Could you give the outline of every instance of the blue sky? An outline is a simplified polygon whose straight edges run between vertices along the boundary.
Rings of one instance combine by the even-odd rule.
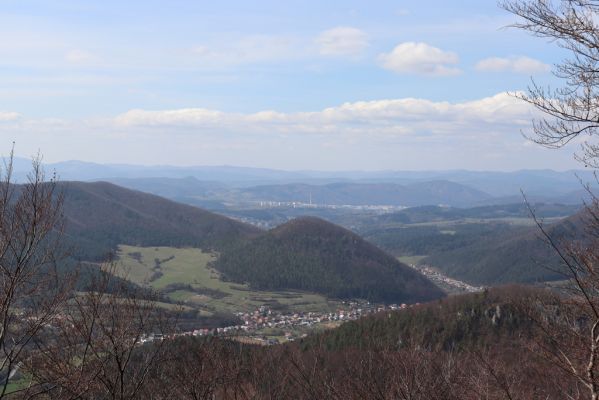
[[[292,169],[470,169],[571,168],[580,166],[572,160],[573,146],[562,151],[551,151],[532,146],[520,135],[534,112],[504,93],[525,89],[531,76],[544,83],[555,83],[550,72],[551,65],[564,57],[557,47],[505,26],[515,19],[497,7],[495,1],[247,1],[56,1],[0,0],[0,136],[3,155],[15,140],[17,154],[30,155],[40,150],[48,161],[78,159],[99,162],[188,165],[236,165]]]

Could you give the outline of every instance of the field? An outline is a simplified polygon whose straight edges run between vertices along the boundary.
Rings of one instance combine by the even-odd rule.
[[[397,257],[399,261],[403,263],[408,265],[417,264],[422,260],[428,256],[426,255],[415,255],[411,256],[403,256]]]
[[[136,283],[149,286],[165,293],[173,300],[186,305],[197,307],[206,313],[223,312],[237,312],[252,311],[264,304],[272,309],[290,312],[297,311],[326,311],[335,309],[337,303],[317,294],[294,292],[272,292],[251,290],[247,285],[223,281],[220,274],[208,265],[215,259],[216,254],[206,253],[199,249],[191,248],[157,247],[141,247],[120,245],[117,253],[121,275]]]

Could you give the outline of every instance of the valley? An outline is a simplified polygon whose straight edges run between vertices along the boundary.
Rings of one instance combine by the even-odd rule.
[[[399,259],[425,276],[440,288],[450,295],[478,292],[482,291],[486,288],[483,286],[474,286],[458,279],[451,278],[444,274],[437,268],[424,264],[419,264],[418,262],[427,256],[405,256],[403,257],[399,257]]]
[[[0,3],[0,400],[599,400],[599,0],[393,1],[143,1],[19,0]]]
[[[162,348],[175,360],[202,349],[202,356],[215,357],[216,362],[252,368],[265,360],[274,368],[306,368],[297,360],[315,358],[331,369],[338,354],[355,368],[363,368],[365,354],[406,354],[419,349],[444,357],[452,353],[465,368],[474,368],[470,357],[484,351],[499,351],[517,339],[524,346],[541,339],[526,316],[526,304],[542,301],[548,304],[541,312],[552,312],[553,292],[535,288],[539,282],[550,281],[547,287],[565,287],[562,273],[546,268],[556,261],[554,252],[540,240],[528,206],[522,203],[463,207],[421,205],[416,207],[259,205],[255,208],[212,211],[104,182],[61,182],[56,185],[63,199],[64,243],[52,250],[72,249],[58,274],[74,277],[75,294],[44,324],[43,333],[68,350],[66,364],[79,359],[81,345],[87,341],[103,349],[93,357],[101,358],[112,353],[114,344],[140,357]],[[562,241],[579,238],[581,222],[589,216],[577,205],[535,203],[530,206],[552,236]],[[44,380],[31,369],[25,374],[14,368],[10,390],[25,390],[31,382]],[[26,321],[43,321],[32,307]],[[523,352],[516,346],[504,355],[512,358]],[[511,283],[530,285],[498,287]]]
[[[305,312],[335,310],[339,300],[358,299],[392,303],[420,301],[435,291],[428,288],[420,295],[404,297],[390,286],[387,296],[382,289],[389,281],[404,282],[414,269],[398,266],[390,267],[394,262],[376,247],[420,269],[428,266],[442,275],[427,274],[446,291],[455,291],[455,285],[445,285],[453,279],[475,287],[500,283],[537,282],[563,279],[532,260],[551,266],[554,254],[540,242],[527,208],[523,203],[467,208],[424,206],[398,209],[287,207],[247,209],[223,214],[252,218],[270,231],[199,208],[170,201],[160,197],[104,183],[63,183],[65,197],[66,237],[80,259],[97,263],[106,254],[114,251],[132,282],[166,292],[170,301],[196,305],[202,316],[252,311],[264,305],[273,309]],[[538,203],[531,206],[547,226],[565,227],[573,224],[568,216],[577,213],[578,206]],[[359,272],[363,263],[370,263],[380,276]],[[412,283],[405,290],[418,292],[420,286]],[[404,278],[392,277],[398,267]],[[376,292],[366,288],[373,284]]]
[[[220,253],[216,250],[204,250],[192,247],[138,246],[121,244],[116,247],[116,256],[122,277],[142,286],[153,288],[167,297],[171,303],[184,305],[188,310],[194,310],[196,316],[185,323],[188,334],[201,336],[215,333],[219,335],[249,337],[259,341],[264,337],[283,342],[377,311],[399,308],[403,302],[369,302],[358,296],[341,298],[304,289],[273,287],[255,280],[261,273],[258,269],[232,281],[224,272],[231,271],[229,266],[218,269]],[[316,245],[329,249],[338,246],[327,242],[326,235],[314,240],[329,229],[338,237],[347,234],[316,219],[301,219],[304,212],[313,213],[348,226],[397,257],[399,261],[430,280],[447,294],[453,295],[483,290],[484,285],[473,274],[475,267],[464,280],[460,274],[447,273],[444,255],[464,246],[479,246],[483,243],[496,243],[497,238],[526,234],[535,228],[524,206],[506,205],[463,209],[440,207],[420,207],[392,210],[345,208],[319,208],[277,207],[276,214],[284,221],[301,218],[289,226],[286,221],[270,233],[254,233],[246,239],[241,239],[238,245],[221,247],[227,264],[229,258],[244,260],[237,268],[246,270],[254,265],[267,266],[268,278],[289,272],[273,272],[283,266],[295,264],[304,257],[312,264],[314,257],[296,251]],[[535,209],[548,225],[565,221],[566,215],[576,211],[577,207],[538,204]],[[206,324],[203,319],[214,316],[238,322],[216,328],[213,322]],[[291,244],[305,234],[312,238],[310,242]],[[292,255],[281,258],[281,250],[288,248]],[[264,207],[254,211],[264,218]],[[519,275],[513,282],[526,279],[526,275]],[[323,276],[321,272],[310,272],[311,276]],[[490,274],[483,269],[480,273],[483,277]],[[256,254],[262,254],[258,260],[252,261]],[[460,257],[460,261],[468,263],[468,258]],[[246,254],[246,248],[251,248],[253,252]],[[441,260],[432,265],[429,260]]]
[[[200,336],[215,335],[223,337],[233,337],[237,340],[250,339],[259,344],[281,343],[296,340],[310,333],[339,326],[343,322],[351,321],[373,313],[407,308],[407,304],[377,304],[358,299],[350,301],[338,299],[331,299],[315,293],[287,291],[268,291],[251,289],[247,284],[240,284],[224,281],[219,273],[211,265],[218,255],[203,252],[199,249],[166,247],[141,247],[120,245],[116,254],[119,276],[140,285],[155,289],[175,303],[183,306],[187,313],[195,309],[199,320],[187,322],[183,331],[177,335]],[[238,324],[215,327],[203,324],[202,318],[218,315],[234,315],[238,320]]]

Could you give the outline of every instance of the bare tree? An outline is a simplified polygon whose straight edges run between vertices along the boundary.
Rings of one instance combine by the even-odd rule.
[[[34,381],[43,386],[43,390],[25,389],[25,397],[35,397],[40,394],[55,399],[128,399],[142,398],[141,394],[151,374],[163,367],[167,335],[172,335],[174,325],[166,310],[161,309],[154,294],[117,277],[117,266],[113,263],[108,263],[99,271],[93,274],[89,286],[72,298],[61,319],[54,324],[48,336],[35,342],[35,351],[24,367]],[[154,380],[160,375],[154,374]]]
[[[544,117],[533,122],[533,132],[528,138],[546,147],[555,148],[561,147],[576,139],[581,142],[582,151],[575,156],[587,166],[599,167],[599,50],[599,0],[502,0],[499,6],[519,17],[519,21],[512,26],[528,31],[536,36],[550,40],[567,51],[568,58],[555,65],[554,75],[563,82],[563,86],[553,90],[539,86],[533,81],[527,93],[516,95],[540,110]],[[570,282],[561,293],[554,296],[543,296],[527,305],[527,311],[540,331],[535,351],[560,370],[575,379],[577,389],[563,394],[568,398],[599,398],[599,203],[594,195],[592,203],[587,205],[583,221],[577,228],[578,240],[559,241],[535,218],[538,227],[544,239],[555,251],[562,263],[564,275]]]
[[[249,376],[253,366],[258,362],[249,350],[244,348],[244,344],[212,337],[201,338],[185,337],[167,343],[168,351],[161,368],[154,369],[147,384],[144,388],[143,397],[147,398],[152,397],[156,399],[169,399],[173,398],[195,400],[230,399],[253,399]]]
[[[140,394],[151,373],[159,367],[165,353],[165,336],[173,332],[177,308],[168,311],[158,306],[157,295],[120,277],[115,263],[107,263],[100,268],[85,268],[86,276],[80,276],[81,268],[70,260],[63,241],[62,192],[58,189],[56,176],[46,179],[39,156],[32,161],[32,169],[24,184],[16,184],[13,180],[13,156],[12,151],[0,174],[0,397],[74,399],[96,398],[125,399],[142,398]],[[89,284],[79,292],[75,291],[77,281],[81,284],[86,280]]]
[[[542,357],[563,374],[575,381],[564,395],[568,398],[585,398],[587,393],[592,400],[599,399],[599,212],[599,200],[593,196],[592,203],[588,204],[577,222],[579,231],[578,239],[557,240],[536,217],[531,208],[531,214],[544,240],[554,251],[561,261],[562,268],[560,271],[568,281],[557,292],[545,293],[523,304],[523,309],[532,320],[538,332],[532,348],[535,354]]]
[[[60,242],[62,229],[62,217],[61,213],[62,197],[57,189],[55,176],[46,181],[39,156],[32,161],[32,169],[25,184],[17,185],[13,182],[13,156],[12,152],[0,174],[0,398],[6,397],[10,384],[18,374],[19,369],[30,354],[32,342],[42,334],[45,327],[55,322],[60,315],[71,292],[73,282],[72,275],[59,274],[57,264],[66,256],[61,250]]]
[[[599,144],[596,140],[599,132],[599,0],[501,0],[499,6],[521,18],[513,26],[528,31],[537,36],[554,42],[569,53],[570,57],[555,65],[554,74],[563,81],[563,86],[556,89],[545,88],[533,81],[527,93],[515,95],[533,105],[544,114],[543,118],[534,121],[532,134],[527,136],[536,143],[551,148],[559,148],[577,138],[585,138],[582,142],[582,150],[576,157],[586,165],[599,167]]]

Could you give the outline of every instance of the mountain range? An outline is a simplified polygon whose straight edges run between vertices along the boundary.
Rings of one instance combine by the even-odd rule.
[[[344,182],[321,185],[297,184],[275,185],[261,186],[246,188],[241,191],[240,195],[253,200],[284,202],[300,201],[304,203],[309,203],[325,205],[351,205],[355,206],[364,205],[382,206],[386,205],[397,206],[413,206],[427,204],[444,204],[454,206],[465,206],[488,200],[491,196],[476,189],[448,181],[431,181],[414,183],[403,185],[392,183],[352,183]]]
[[[242,199],[254,201],[267,201],[280,198],[289,201],[309,202],[310,191],[314,202],[332,204],[342,203],[349,204],[362,203],[361,205],[386,203],[396,204],[403,200],[408,206],[444,204],[462,206],[512,203],[521,199],[523,190],[533,201],[579,204],[587,197],[580,183],[596,182],[593,173],[587,170],[565,171],[539,170],[524,170],[507,172],[491,171],[288,171],[270,169],[227,166],[148,166],[113,164],[100,164],[78,161],[45,164],[47,172],[56,172],[60,180],[79,181],[109,181],[123,186],[164,196],[176,200],[217,209],[225,203]],[[16,158],[14,165],[14,176],[22,181],[32,165],[28,159]],[[390,194],[391,199],[381,198],[380,194],[364,195],[370,185],[375,185],[381,190]],[[415,194],[401,192],[395,197],[396,192],[400,191],[399,184]],[[348,191],[344,184],[366,185],[356,187]]]
[[[252,288],[275,290],[300,290],[314,292],[337,298],[363,298],[374,301],[404,302],[428,300],[444,296],[442,291],[420,274],[348,230],[316,218],[297,219],[270,231],[266,231],[196,207],[178,203],[153,195],[120,187],[107,182],[63,182],[60,188],[64,195],[63,209],[66,222],[66,238],[78,258],[84,261],[100,261],[107,253],[116,251],[117,245],[192,247],[218,253],[219,257],[214,265],[227,279],[241,283],[249,283]]]

